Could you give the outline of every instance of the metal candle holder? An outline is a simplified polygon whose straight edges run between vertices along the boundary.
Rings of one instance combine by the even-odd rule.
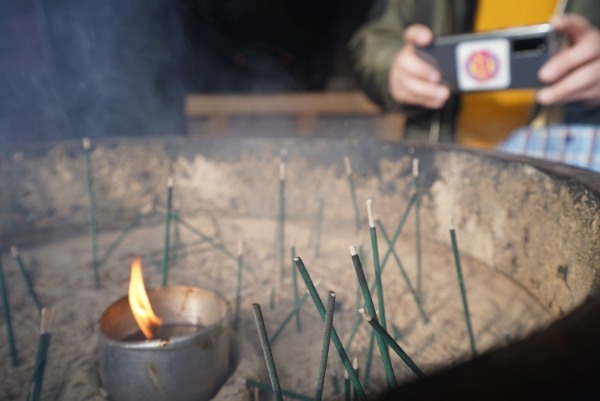
[[[99,352],[100,374],[104,388],[114,401],[131,401],[135,400],[154,401],[170,399],[181,401],[199,401],[211,399],[222,386],[232,371],[234,348],[231,344],[231,318],[230,305],[222,296],[207,290],[190,286],[170,286],[164,288],[148,290],[148,296],[154,310],[162,320],[165,331],[170,327],[186,327],[187,334],[165,336],[158,332],[157,339],[136,341],[126,340],[139,331],[126,296],[116,301],[106,309],[99,321]]]

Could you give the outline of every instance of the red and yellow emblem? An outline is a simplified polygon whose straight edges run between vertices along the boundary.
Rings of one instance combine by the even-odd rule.
[[[481,50],[473,52],[468,58],[466,65],[466,70],[471,77],[480,82],[486,81],[496,76],[499,68],[498,60],[493,53],[487,50]]]

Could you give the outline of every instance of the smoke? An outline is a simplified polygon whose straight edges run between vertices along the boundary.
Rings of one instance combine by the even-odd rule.
[[[0,84],[3,92],[0,97],[0,143],[87,137],[178,134],[184,131],[181,62],[182,43],[177,2],[158,0],[105,0],[101,1],[83,0],[25,0],[17,2],[3,2],[0,14]]]

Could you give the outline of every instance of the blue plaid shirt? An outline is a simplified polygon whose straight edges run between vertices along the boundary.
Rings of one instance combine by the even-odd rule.
[[[539,128],[524,127],[514,131],[508,139],[498,145],[497,149],[510,153],[542,158],[600,172],[600,126],[588,125],[557,125]]]

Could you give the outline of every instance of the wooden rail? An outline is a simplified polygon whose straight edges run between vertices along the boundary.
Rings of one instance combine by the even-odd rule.
[[[361,92],[311,92],[309,93],[230,95],[202,95],[198,94],[188,95],[185,100],[185,112],[188,119],[208,118],[211,133],[222,135],[227,132],[229,118],[243,116],[291,116],[296,118],[297,133],[301,135],[316,135],[317,118],[328,116],[372,116],[381,120],[379,132],[373,132],[376,137],[391,140],[401,140],[405,120],[402,115],[394,113],[384,113]]]

